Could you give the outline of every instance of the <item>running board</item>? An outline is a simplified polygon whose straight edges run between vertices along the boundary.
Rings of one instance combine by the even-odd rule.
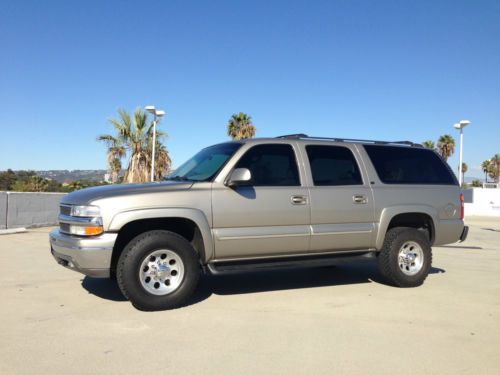
[[[250,259],[223,261],[212,261],[207,264],[208,272],[212,274],[220,274],[237,273],[255,271],[264,271],[280,269],[302,268],[313,267],[318,267],[334,265],[351,262],[351,261],[368,260],[376,258],[376,251],[368,251],[364,252],[336,254],[307,255],[269,258],[261,259]]]

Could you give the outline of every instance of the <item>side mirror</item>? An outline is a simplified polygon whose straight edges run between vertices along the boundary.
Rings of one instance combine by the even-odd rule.
[[[226,182],[226,186],[233,188],[231,187],[233,187],[249,185],[252,177],[251,174],[250,170],[246,168],[237,168],[232,171],[232,172]]]

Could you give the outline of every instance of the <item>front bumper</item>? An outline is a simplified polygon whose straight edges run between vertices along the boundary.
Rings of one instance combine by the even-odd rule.
[[[92,277],[105,278],[110,278],[110,273],[111,261],[113,248],[117,235],[116,233],[105,233],[96,237],[92,237],[86,238],[68,235],[61,233],[58,228],[49,233],[51,252],[58,264],[73,270]]]

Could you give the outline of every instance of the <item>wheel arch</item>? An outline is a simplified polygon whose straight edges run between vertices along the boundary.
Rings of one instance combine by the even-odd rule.
[[[383,210],[381,216],[378,229],[375,246],[378,251],[382,248],[387,231],[395,227],[411,227],[419,229],[422,228],[426,230],[431,244],[434,242],[436,235],[436,224],[438,223],[437,212],[433,207],[427,206],[406,206],[390,207]]]
[[[114,216],[109,225],[108,231],[119,233],[113,249],[111,268],[115,268],[120,255],[127,243],[136,236],[146,231],[158,229],[168,230],[180,235],[188,240],[198,253],[202,264],[205,264],[209,259],[213,258],[214,253],[213,244],[209,223],[203,212],[195,209],[145,209],[122,212]]]

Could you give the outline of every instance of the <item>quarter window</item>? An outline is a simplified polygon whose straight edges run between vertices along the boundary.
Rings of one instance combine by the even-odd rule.
[[[236,168],[248,168],[252,174],[252,186],[299,186],[300,182],[297,164],[294,151],[290,145],[284,144],[265,144],[252,147],[237,163]]]
[[[453,185],[457,184],[456,180],[446,163],[432,150],[420,148],[395,146],[363,145],[368,154],[372,162],[381,181],[387,184],[436,184]]]
[[[363,183],[359,169],[353,154],[348,148],[335,146],[324,146],[308,145],[306,149],[311,169],[313,180],[315,186],[328,186],[351,185],[360,185]]]

